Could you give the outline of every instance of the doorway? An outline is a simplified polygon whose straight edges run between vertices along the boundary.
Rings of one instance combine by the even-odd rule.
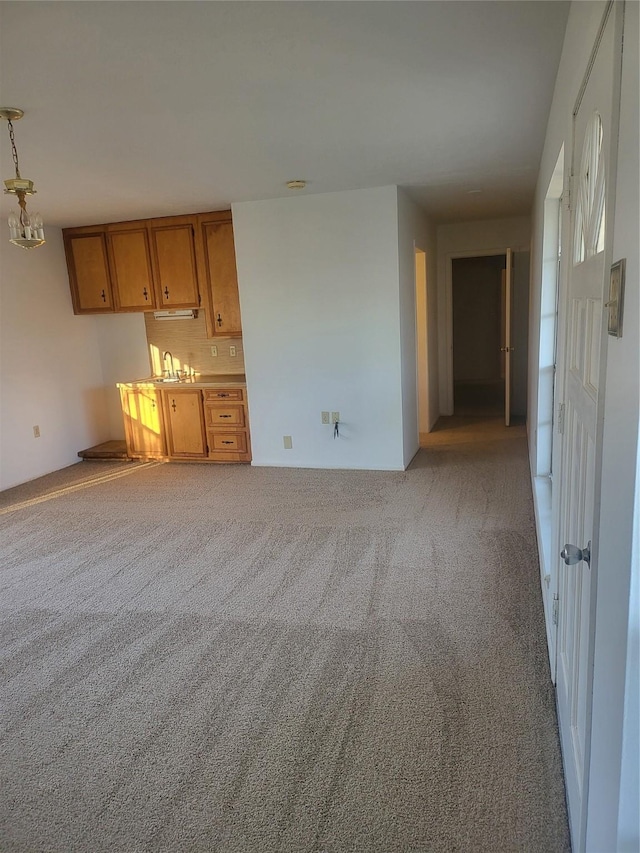
[[[504,292],[503,281],[506,264],[506,254],[457,258],[452,259],[453,358],[454,414],[460,416],[501,416],[505,406],[505,366],[502,352],[504,320]]]

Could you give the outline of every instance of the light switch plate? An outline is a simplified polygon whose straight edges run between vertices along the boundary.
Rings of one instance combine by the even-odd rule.
[[[236,357],[236,347],[235,345],[231,345],[229,348],[229,353],[230,357]]]
[[[292,437],[290,436],[283,436],[283,443],[284,449],[292,449]]]
[[[212,356],[217,357],[218,355],[218,350],[216,345],[212,345],[214,346],[211,346],[211,354]]]

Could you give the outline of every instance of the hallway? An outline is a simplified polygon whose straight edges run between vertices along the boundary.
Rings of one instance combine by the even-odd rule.
[[[421,434],[421,448],[428,448],[465,443],[475,444],[481,442],[518,439],[526,440],[526,427],[524,423],[506,427],[504,423],[504,414],[470,407],[463,409],[463,413],[439,418],[432,431],[426,434]]]

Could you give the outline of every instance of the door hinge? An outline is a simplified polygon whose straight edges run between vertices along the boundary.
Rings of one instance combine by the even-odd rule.
[[[557,593],[553,596],[552,617],[552,623],[556,626],[558,625],[559,603],[559,597]]]
[[[558,407],[557,424],[557,430],[560,435],[564,435],[565,423],[565,403],[560,403]]]
[[[575,175],[571,175],[568,180],[566,190],[563,194],[562,200],[568,210],[573,210],[572,206],[574,195],[574,190],[576,178]]]

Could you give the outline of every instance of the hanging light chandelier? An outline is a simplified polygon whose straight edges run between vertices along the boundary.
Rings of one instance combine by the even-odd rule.
[[[18,156],[14,137],[13,122],[22,118],[24,111],[18,108],[0,108],[0,117],[8,121],[9,134],[15,171],[15,177],[4,181],[5,193],[17,196],[20,213],[13,212],[9,213],[8,222],[10,233],[10,242],[23,248],[33,248],[45,244],[43,220],[39,212],[29,216],[26,205],[26,197],[36,193],[32,180],[22,178],[20,174]]]

